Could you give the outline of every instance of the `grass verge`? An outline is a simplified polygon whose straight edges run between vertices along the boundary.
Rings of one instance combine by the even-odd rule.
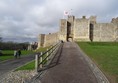
[[[33,70],[35,67],[35,61],[34,60],[30,62],[25,65],[20,67],[16,69],[16,71],[21,70]]]
[[[15,69],[18,70],[33,70],[35,67],[35,61],[34,60],[29,63],[20,67],[21,68]],[[45,52],[47,48],[48,49],[50,47],[46,47],[42,48],[42,47],[37,50],[35,51],[38,52]],[[44,57],[45,59],[45,56]]]
[[[111,83],[118,83],[118,43],[108,42],[78,42],[78,44],[83,51],[98,65],[101,70],[102,68],[102,72],[103,70],[109,79],[110,79]]]
[[[7,60],[15,58],[14,57],[14,50],[4,50],[2,51],[3,55],[1,56],[0,57],[0,61],[4,61]],[[32,54],[34,52],[32,51],[23,50],[20,52],[22,52],[21,56],[25,56],[29,54]]]

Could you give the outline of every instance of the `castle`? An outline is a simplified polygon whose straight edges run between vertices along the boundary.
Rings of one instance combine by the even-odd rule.
[[[39,36],[39,40],[38,47],[43,47],[51,45],[59,41],[59,40],[68,41],[88,41],[93,42],[91,41],[102,42],[117,42],[118,40],[118,18],[113,18],[111,22],[112,23],[97,23],[96,20],[96,16],[92,16],[88,18],[86,18],[86,16],[81,17],[83,18],[75,18],[75,16],[68,16],[68,18],[66,19],[61,19],[60,22],[60,28],[59,32],[46,34],[40,34]]]

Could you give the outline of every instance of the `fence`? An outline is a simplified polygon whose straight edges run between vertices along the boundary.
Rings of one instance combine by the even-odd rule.
[[[53,46],[52,46],[48,49],[47,50],[47,51],[43,53],[42,51],[40,54],[36,54],[35,57],[35,69],[37,73],[39,68],[41,68],[39,69],[43,68],[43,67],[47,62],[48,64],[48,62],[51,58],[51,57],[57,53],[59,46],[60,48],[61,42],[60,42],[58,43]]]

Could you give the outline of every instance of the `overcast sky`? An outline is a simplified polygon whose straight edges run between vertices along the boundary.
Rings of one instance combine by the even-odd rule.
[[[63,18],[63,14],[64,10],[68,11],[72,9],[72,14],[76,16],[76,17],[80,17],[84,15],[85,15],[88,17],[91,15],[96,15],[99,22],[110,22],[112,18],[113,17],[117,17],[118,15],[118,11],[117,7],[118,3],[118,0],[0,0],[0,35],[3,37],[25,37],[34,38],[38,36],[38,34],[45,33],[55,32],[58,31],[59,27],[59,19]]]

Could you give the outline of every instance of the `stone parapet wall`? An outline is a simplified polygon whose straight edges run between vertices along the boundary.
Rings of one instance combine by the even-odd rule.
[[[118,28],[112,23],[98,23],[94,25],[93,34],[93,41],[99,41],[104,42],[115,41],[116,39],[115,28]]]
[[[74,22],[74,40],[78,40],[76,39],[81,40],[88,41],[89,39],[89,26],[90,22],[89,19],[83,18],[81,19],[76,19]]]
[[[61,40],[66,41],[67,35],[67,20],[65,19],[61,19],[60,21],[60,25],[59,38]]]
[[[55,42],[56,44],[59,40],[59,38],[58,31],[57,33],[53,33],[45,34],[40,34],[39,36],[39,40],[40,40],[38,44],[38,48],[42,47],[46,47],[54,44]]]
[[[68,16],[68,19],[61,19],[60,22],[60,30],[56,33],[49,34],[45,35],[46,34],[41,34],[39,37],[39,47],[42,46],[44,47],[47,46],[51,45],[60,40],[67,41],[71,41],[69,40],[76,41],[89,41],[104,42],[118,42],[118,16],[117,18],[113,18],[111,22],[112,23],[97,23],[96,20],[96,16],[92,16],[88,18],[86,18],[86,16],[81,17],[83,18],[76,18],[73,16]]]
[[[38,44],[38,48],[43,47],[44,46],[45,38],[45,34],[40,34],[39,37],[38,42],[39,40]]]
[[[46,34],[45,37],[45,44],[44,42],[45,47],[48,46],[53,45],[53,44],[58,42],[59,40],[58,33],[52,33],[50,34]]]

